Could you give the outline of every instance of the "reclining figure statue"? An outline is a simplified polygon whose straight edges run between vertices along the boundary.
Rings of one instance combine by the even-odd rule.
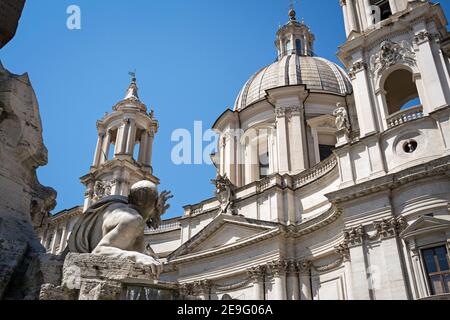
[[[146,245],[144,238],[144,232],[146,225],[152,228],[159,228],[161,217],[171,205],[166,205],[167,200],[173,197],[169,192],[165,191],[158,195],[157,186],[149,181],[141,181],[132,186],[129,197],[117,196],[109,196],[96,203],[87,210],[74,227],[68,242],[68,251],[74,253],[88,253],[116,258],[129,259],[133,261],[150,267],[155,277],[159,278],[163,268],[156,255],[150,247]]]

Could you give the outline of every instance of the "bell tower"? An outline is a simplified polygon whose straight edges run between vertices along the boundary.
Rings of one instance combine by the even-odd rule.
[[[340,48],[338,56],[348,70],[353,85],[356,110],[361,138],[379,132],[384,132],[400,121],[402,116],[413,117],[427,116],[431,113],[450,104],[450,92],[449,59],[441,47],[441,40],[448,37],[446,18],[440,5],[425,1],[403,0],[339,0],[343,10],[347,41]],[[406,110],[410,110],[409,114],[399,114]]]
[[[124,99],[115,105],[112,113],[106,113],[104,117],[97,122],[98,138],[93,163],[89,173],[81,178],[81,182],[86,186],[84,209],[106,196],[113,195],[128,195],[130,187],[135,183],[142,180],[149,180],[159,185],[159,179],[153,175],[152,162],[152,151],[154,139],[159,127],[158,121],[154,117],[154,111],[148,113],[146,105],[141,102],[138,93],[138,88],[135,73],[130,73],[132,78]]]

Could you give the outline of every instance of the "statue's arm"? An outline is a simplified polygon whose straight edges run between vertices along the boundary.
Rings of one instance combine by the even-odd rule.
[[[162,265],[154,258],[144,254],[142,252],[131,251],[135,249],[137,240],[143,235],[145,224],[142,218],[138,215],[127,214],[124,212],[120,217],[116,216],[113,220],[117,219],[119,221],[109,221],[109,225],[114,226],[106,234],[95,249],[94,248],[93,254],[107,256],[122,259],[127,259],[150,266],[154,275],[158,277],[162,271]]]

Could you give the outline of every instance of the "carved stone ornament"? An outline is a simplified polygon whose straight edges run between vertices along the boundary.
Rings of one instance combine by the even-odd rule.
[[[247,271],[248,276],[252,279],[255,280],[259,280],[261,279],[265,276],[266,272],[266,266],[262,265],[260,266],[258,266],[250,268]]]
[[[392,42],[390,39],[381,43],[379,52],[373,55],[370,60],[371,64],[371,71],[376,75],[380,75],[383,71],[396,64],[400,63],[405,64],[411,66],[415,66],[415,54],[411,45],[407,41],[403,41],[399,43]]]
[[[216,189],[215,193],[216,197],[220,203],[220,213],[223,214],[231,213],[231,214],[236,216],[237,212],[234,208],[234,201],[235,193],[234,191],[235,187],[225,174],[223,177],[219,174],[215,180],[212,180],[212,183],[215,185]]]
[[[422,31],[415,35],[414,40],[414,41],[416,44],[420,44],[427,41],[432,41],[435,37],[434,35],[426,31]]]
[[[289,107],[277,107],[275,113],[276,111],[276,116],[280,118],[281,117],[285,117],[289,119],[290,119],[295,115],[300,115],[302,111],[302,108],[299,106],[291,106]]]
[[[335,247],[335,252],[341,257],[343,261],[350,261],[350,253],[348,245],[349,244],[345,241]]]
[[[274,276],[278,276],[282,274],[286,274],[286,273],[288,270],[288,263],[284,260],[275,260],[277,261],[272,261],[272,262],[268,264],[269,270],[271,271]]]
[[[379,222],[374,222],[373,226],[376,232],[373,235],[369,236],[369,240],[375,240],[379,238],[384,239],[393,237],[399,234],[404,230],[405,230],[408,225],[405,218],[401,216],[397,218],[388,219],[384,219]]]
[[[94,200],[99,200],[107,196],[111,195],[112,184],[109,182],[100,181],[96,181],[94,187]]]
[[[312,262],[308,260],[304,260],[302,261],[298,261],[297,264],[297,268],[299,273],[302,274],[309,274],[312,264]]]
[[[348,244],[353,245],[357,245],[362,244],[364,237],[365,233],[364,228],[362,225],[359,226],[346,231],[344,231],[344,235],[345,243]]]

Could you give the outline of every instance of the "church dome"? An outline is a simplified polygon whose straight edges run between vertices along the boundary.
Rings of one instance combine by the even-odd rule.
[[[284,56],[274,63],[260,70],[249,79],[239,94],[235,104],[235,110],[241,110],[252,104],[265,98],[266,90],[281,87],[293,85],[306,85],[306,88],[314,92],[320,92],[343,95],[350,94],[352,90],[351,82],[343,69],[334,63],[323,58],[306,55],[299,55],[295,52]]]

